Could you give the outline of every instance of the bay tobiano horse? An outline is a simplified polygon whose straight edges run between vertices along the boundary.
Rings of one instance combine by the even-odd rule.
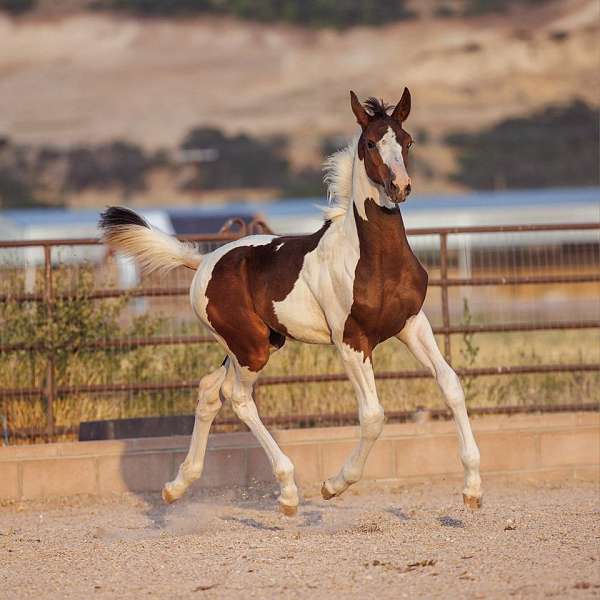
[[[399,338],[435,377],[456,424],[465,479],[462,499],[469,508],[481,507],[480,454],[471,430],[460,380],[441,355],[428,320],[422,310],[429,276],[410,249],[399,207],[412,190],[406,166],[412,139],[403,126],[410,112],[411,98],[407,88],[394,108],[372,98],[363,105],[351,91],[351,107],[361,130],[348,147],[328,158],[325,168],[330,200],[321,229],[312,234],[292,236],[253,235],[228,243],[203,256],[197,249],[155,229],[130,209],[110,206],[100,217],[103,239],[110,247],[136,259],[142,270],[164,272],[182,265],[196,271],[189,291],[193,310],[223,347],[226,357],[222,365],[201,379],[190,448],[174,480],[165,484],[162,494],[166,503],[178,500],[202,472],[210,427],[224,400],[229,400],[236,414],[249,427],[267,453],[280,486],[279,506],[284,514],[295,515],[299,500],[292,461],[284,454],[259,417],[253,397],[253,386],[274,351],[282,348],[287,338],[311,344],[334,344],[357,396],[360,427],[360,441],[337,475],[323,482],[322,495],[326,500],[338,496],[361,478],[365,462],[384,425],[384,412],[377,395],[372,360],[374,347],[392,337]]]

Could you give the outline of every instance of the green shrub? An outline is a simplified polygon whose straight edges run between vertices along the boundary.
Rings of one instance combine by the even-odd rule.
[[[227,137],[219,128],[199,127],[190,131],[180,145],[183,150],[201,150],[210,149],[216,153],[215,160],[198,164],[196,168],[196,175],[185,183],[185,189],[209,189],[247,187],[284,187],[290,176],[289,162],[283,157],[284,143],[283,139],[263,140],[243,134]]]
[[[479,189],[491,189],[499,187],[518,188],[599,185],[599,162],[598,111],[580,100],[568,106],[552,106],[527,116],[507,119],[488,129],[475,133],[455,133],[448,136],[445,141],[458,150],[458,170],[451,178],[469,187]]]
[[[541,5],[549,3],[554,0],[466,0],[464,10],[464,15],[479,15],[493,13],[503,13],[512,7],[523,6],[528,7]]]
[[[110,143],[94,147],[84,146],[74,147],[67,152],[68,168],[63,187],[68,191],[81,191],[88,188],[104,189],[114,187],[122,189],[125,194],[145,189],[145,174],[153,162],[138,145],[122,141],[115,141]]]
[[[326,26],[343,27],[358,25],[377,25],[412,17],[413,13],[408,9],[406,0],[391,2],[384,0],[262,0],[251,2],[244,0],[100,0],[95,3],[96,8],[120,10],[148,16],[181,16],[210,13],[229,14],[243,18],[257,21],[272,22],[280,21],[318,27]]]
[[[35,7],[37,3],[37,0],[0,0],[0,11],[4,11],[10,14],[17,15],[27,12]]]

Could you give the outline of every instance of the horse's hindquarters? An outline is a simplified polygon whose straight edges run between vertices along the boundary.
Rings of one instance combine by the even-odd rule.
[[[207,289],[213,277],[215,267],[223,257],[236,248],[246,246],[250,247],[264,245],[269,243],[273,240],[274,236],[270,235],[254,235],[242,238],[226,244],[205,255],[201,264],[195,274],[190,287],[190,300],[192,308],[197,317],[212,330],[214,329],[207,315],[207,308],[209,300],[207,293]],[[236,296],[235,285],[231,286],[230,295]]]

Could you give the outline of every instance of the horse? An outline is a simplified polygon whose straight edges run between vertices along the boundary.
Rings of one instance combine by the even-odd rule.
[[[335,345],[356,395],[360,428],[359,442],[338,473],[321,484],[323,499],[336,497],[360,480],[367,458],[384,425],[384,412],[377,395],[372,360],[373,349],[392,336],[403,342],[421,364],[433,374],[456,423],[460,455],[464,470],[463,502],[471,509],[482,506],[479,451],[471,429],[460,380],[440,352],[428,320],[422,309],[429,277],[409,246],[399,206],[411,193],[411,180],[407,171],[408,154],[414,140],[403,127],[411,108],[411,96],[407,87],[395,107],[371,97],[362,104],[351,90],[350,105],[360,129],[347,147],[332,155],[325,163],[325,181],[328,187],[329,205],[325,207],[321,229],[305,236],[251,235],[223,245],[204,256],[191,243],[185,243],[154,228],[133,211],[123,207],[108,207],[99,220],[103,241],[112,248],[134,258],[144,272],[165,272],[182,265],[195,271],[190,290],[191,308],[225,350],[223,364],[200,379],[194,425],[189,450],[174,480],[163,485],[162,496],[167,504],[181,498],[192,482],[201,477],[210,427],[224,400],[229,401],[238,417],[246,424],[265,450],[280,488],[279,508],[287,517],[296,514],[299,500],[293,465],[261,421],[253,397],[253,386],[272,354],[283,347],[287,338],[310,344]]]

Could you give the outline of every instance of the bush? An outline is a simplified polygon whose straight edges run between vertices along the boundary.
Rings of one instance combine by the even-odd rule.
[[[346,27],[356,25],[375,25],[412,17],[413,13],[407,7],[406,0],[397,0],[393,2],[382,0],[262,0],[255,2],[244,0],[100,0],[95,4],[98,8],[122,10],[148,16],[178,16],[209,13],[228,14],[247,19],[269,22],[281,21],[311,26],[323,26]]]
[[[35,7],[37,3],[37,0],[0,0],[0,11],[4,11],[10,14],[14,15],[18,15],[27,12]]]
[[[122,188],[125,194],[145,189],[144,177],[152,162],[140,147],[131,143],[120,141],[115,142],[95,147],[80,146],[70,149],[67,154],[68,168],[63,187],[68,191],[81,191],[87,188],[105,189],[112,187]]]
[[[0,209],[27,208],[46,205],[38,197],[35,177],[36,170],[32,169],[27,148],[16,145],[7,137],[0,137]]]
[[[219,130],[214,128],[201,127],[192,130],[185,138],[181,145],[183,151],[196,150],[211,150],[216,153],[213,161],[199,163],[196,167],[196,175],[185,183],[185,189],[210,189],[248,187],[285,187],[290,175],[289,162],[283,157],[284,143],[281,139],[265,141],[242,134],[229,137]]]
[[[599,139],[598,132],[599,120],[597,111],[581,101],[576,101],[566,107],[550,107],[529,116],[504,120],[492,128],[476,133],[455,133],[447,137],[445,141],[458,150],[458,171],[453,175],[453,179],[469,187],[479,189],[492,189],[497,187],[518,188],[599,185]]]
[[[492,13],[504,13],[512,7],[522,6],[529,7],[546,4],[554,0],[467,0],[465,4],[464,13],[466,15],[480,15]]]
[[[0,209],[23,208],[31,208],[45,205],[37,198],[31,185],[23,175],[10,169],[0,168]]]

